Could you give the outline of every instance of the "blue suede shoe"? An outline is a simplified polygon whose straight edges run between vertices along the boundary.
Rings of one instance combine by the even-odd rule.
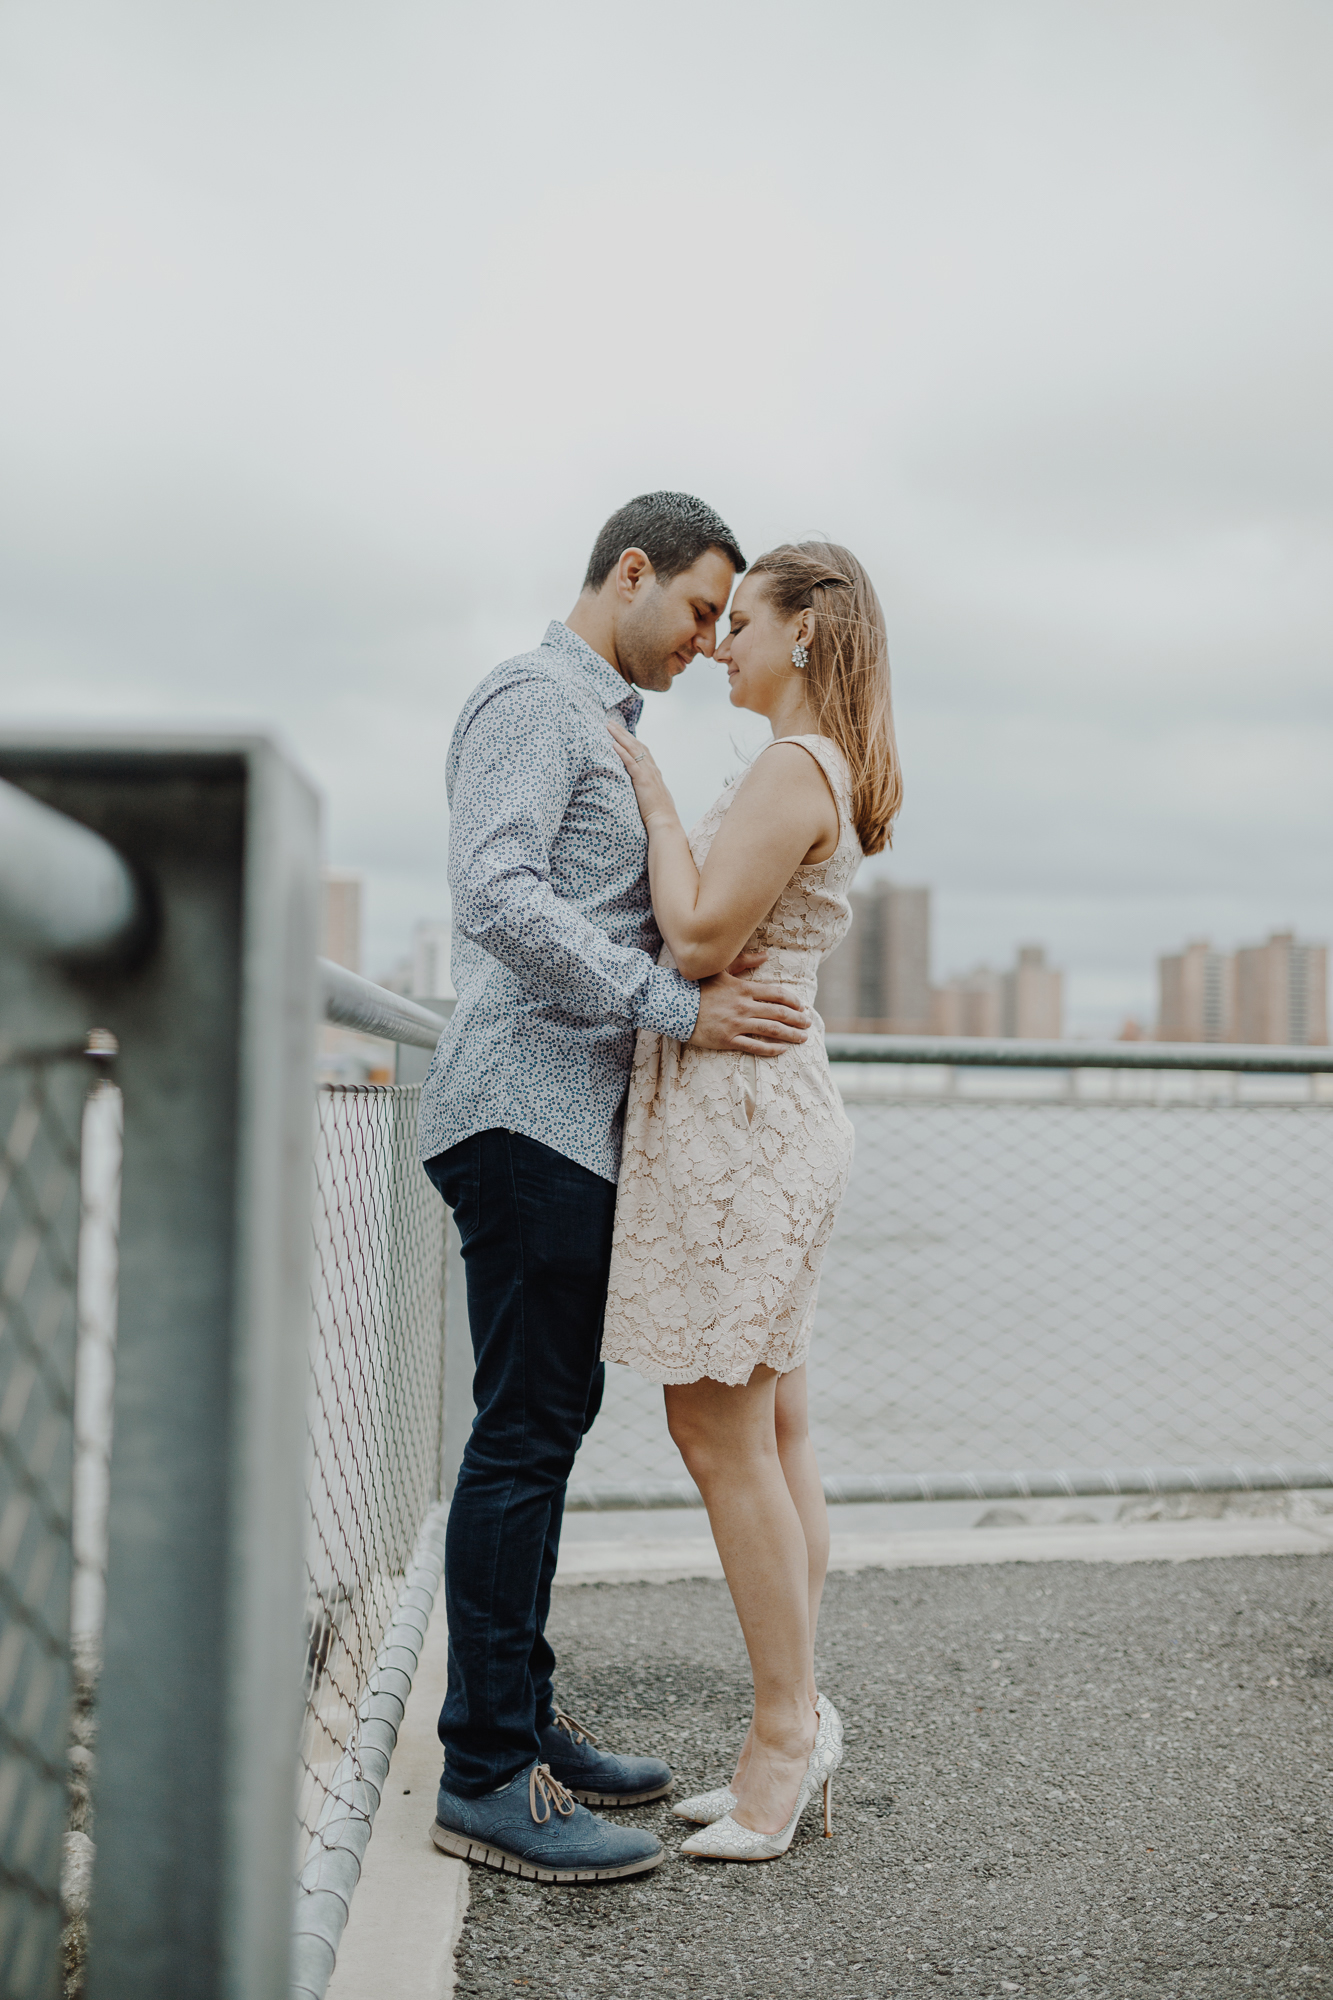
[[[645,1757],[621,1756],[601,1750],[585,1727],[557,1707],[551,1722],[540,1733],[540,1754],[555,1778],[585,1805],[622,1807],[646,1803],[664,1796],[674,1782],[671,1768],[661,1760]]]
[[[543,1764],[535,1764],[498,1791],[470,1800],[440,1788],[431,1839],[447,1854],[529,1880],[554,1883],[590,1882],[631,1876],[655,1869],[666,1856],[655,1836],[637,1829],[608,1826],[579,1804]]]

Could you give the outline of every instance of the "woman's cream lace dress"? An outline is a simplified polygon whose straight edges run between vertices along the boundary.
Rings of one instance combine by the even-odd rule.
[[[818,1017],[810,1039],[773,1059],[698,1050],[644,1031],[638,1038],[628,1097],[603,1345],[603,1358],[626,1363],[652,1382],[745,1384],[758,1363],[784,1374],[803,1364],[809,1349],[820,1266],[850,1171],[854,1133],[833,1084]],[[755,977],[793,990],[813,1007],[819,962],[842,940],[852,919],[847,892],[863,855],[851,816],[850,784],[842,754],[829,738],[791,736],[821,764],[837,801],[841,836],[828,860],[799,868],[745,948],[769,953]],[[689,835],[692,854],[700,867],[735,794],[729,786]]]

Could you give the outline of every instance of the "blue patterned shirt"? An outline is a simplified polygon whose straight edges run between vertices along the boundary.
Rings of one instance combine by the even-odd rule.
[[[480,1131],[502,1127],[535,1138],[613,1183],[619,1174],[624,1104],[638,1027],[686,1042],[695,1029],[699,986],[654,963],[661,941],[651,910],[646,837],[631,783],[605,725],[614,712],[634,731],[643,702],[613,666],[558,620],[538,648],[499,665],[469,697],[455,729],[446,766],[451,816],[449,874],[452,899],[451,975],[459,1000],[423,1085],[419,1140],[424,1161]]]

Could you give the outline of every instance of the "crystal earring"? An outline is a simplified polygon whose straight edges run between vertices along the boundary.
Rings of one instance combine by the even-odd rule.
[[[798,641],[792,649],[791,659],[794,667],[799,671],[804,671],[808,668],[809,655],[808,648]]]

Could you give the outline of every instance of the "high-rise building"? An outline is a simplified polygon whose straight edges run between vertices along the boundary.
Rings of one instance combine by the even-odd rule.
[[[1045,1040],[1061,1039],[1063,1031],[1063,974],[1046,964],[1044,947],[1029,945],[1019,948],[1015,966],[1002,974],[982,965],[933,989],[931,996],[931,1032],[945,1036],[998,1037]]]
[[[1235,955],[1214,950],[1207,939],[1189,942],[1181,953],[1164,955],[1159,958],[1159,1003],[1157,1040],[1171,1042],[1225,1042],[1235,1039],[1236,965]]]
[[[438,920],[420,920],[414,925],[412,945],[412,994],[424,998],[450,998],[454,992],[450,977],[450,923]]]
[[[1235,1040],[1241,1043],[1323,1045],[1328,1042],[1327,1003],[1327,947],[1299,944],[1291,932],[1272,934],[1265,944],[1238,950],[1235,960]]]
[[[1275,1045],[1325,1045],[1328,1040],[1327,1003],[1327,947],[1299,944],[1291,932],[1272,934],[1266,943],[1229,953],[1214,950],[1206,940],[1193,941],[1182,952],[1159,957],[1159,1006],[1157,1036],[1158,1040]]]
[[[326,869],[323,875],[321,906],[321,955],[359,974],[361,963],[362,878],[356,873]]]
[[[847,1032],[927,1033],[930,1016],[930,890],[924,887],[905,887],[882,880],[850,895],[854,918],[846,939],[820,966],[816,1005],[829,1030]]]
[[[999,1037],[1002,1032],[1002,976],[987,966],[979,965],[967,974],[956,977],[933,989],[931,995],[931,1032],[948,1037]]]
[[[362,879],[356,872],[324,870],[321,899],[321,955],[357,974],[362,970]],[[394,1072],[394,1046],[326,1022],[319,1027],[317,1067],[325,1080],[346,1083],[391,1083]]]
[[[1007,1037],[1038,1040],[1059,1040],[1063,1030],[1063,974],[1047,965],[1044,948],[1036,944],[1019,947],[1015,967],[1001,976],[1001,1033]]]

